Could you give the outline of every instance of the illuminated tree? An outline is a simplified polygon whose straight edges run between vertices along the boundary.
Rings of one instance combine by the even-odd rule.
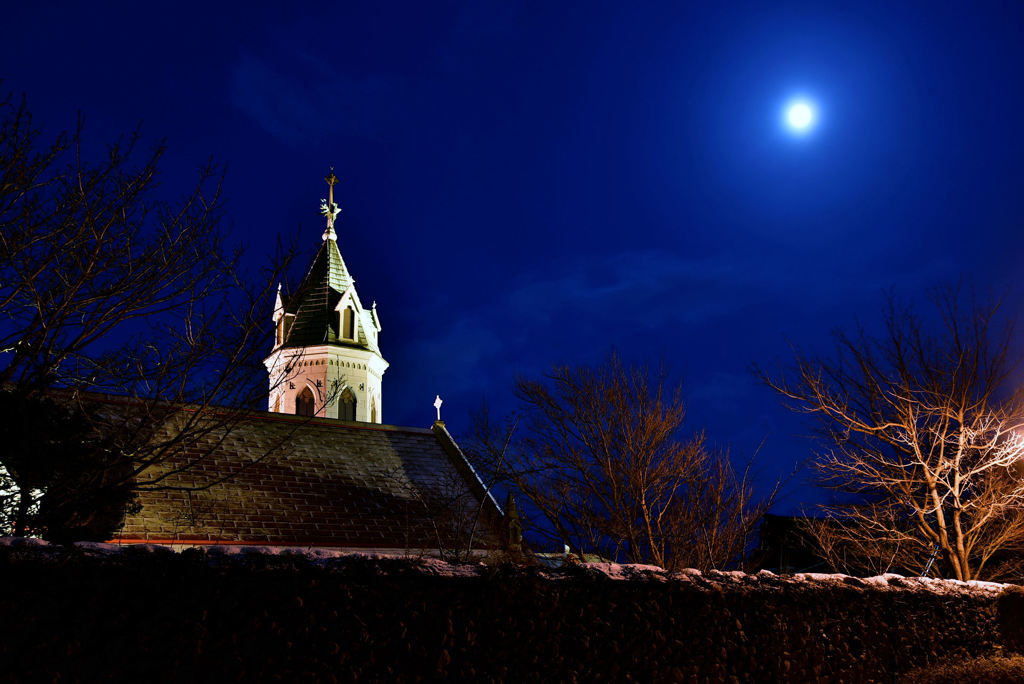
[[[875,337],[859,326],[854,334],[836,333],[837,349],[834,359],[810,357],[797,350],[792,370],[762,379],[782,395],[793,409],[818,417],[828,448],[817,456],[816,467],[822,484],[836,490],[838,503],[823,508],[830,522],[812,527],[834,564],[841,558],[853,568],[923,572],[934,557],[930,570],[962,580],[1006,576],[1024,547],[1024,471],[1021,467],[1024,445],[1021,434],[1024,389],[1014,380],[1018,362],[1011,358],[1012,326],[1000,316],[999,305],[982,305],[949,288],[935,293],[936,324],[932,325],[890,297],[882,333]]]
[[[611,560],[654,564],[669,569],[688,567],[707,569],[728,567],[738,562],[745,553],[757,523],[774,498],[774,493],[760,501],[754,494],[748,466],[741,474],[734,470],[727,454],[707,447],[703,434],[685,436],[683,430],[685,411],[680,387],[667,388],[664,373],[652,374],[648,368],[626,367],[614,353],[596,368],[555,366],[543,381],[518,380],[515,391],[522,408],[515,431],[492,425],[485,411],[478,415],[470,451],[482,470],[506,480],[525,497],[524,512],[532,508],[546,520],[534,526],[533,533],[560,546],[564,542],[580,560],[594,554]]]
[[[26,107],[6,100],[0,104],[0,386],[10,395],[4,402],[29,406],[47,396],[90,422],[91,437],[83,443],[105,445],[92,459],[104,473],[97,480],[79,472],[72,478],[78,483],[103,481],[104,486],[129,482],[136,488],[162,487],[163,481],[142,475],[148,466],[171,459],[176,465],[163,477],[201,462],[243,414],[266,396],[263,367],[265,307],[273,300],[270,288],[289,259],[282,253],[273,271],[258,280],[265,286],[251,288],[239,268],[240,251],[228,248],[221,227],[221,174],[211,164],[202,169],[189,195],[172,203],[157,197],[158,166],[165,146],[140,155],[138,133],[110,144],[106,156],[91,163],[84,158],[82,125],[44,145]],[[64,485],[55,459],[47,457],[36,469],[54,468],[33,478],[45,487],[17,485],[25,468],[9,450],[0,452],[0,462],[15,485],[5,493],[21,498],[13,510],[27,510]],[[10,518],[3,522],[24,532],[23,525]]]

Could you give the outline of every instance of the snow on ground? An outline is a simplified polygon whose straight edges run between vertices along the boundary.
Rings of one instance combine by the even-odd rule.
[[[882,589],[915,590],[941,594],[973,592],[992,594],[1001,592],[1007,585],[993,582],[945,580],[922,577],[905,577],[891,573],[874,577],[858,578],[840,574],[802,573],[791,575],[778,575],[766,570],[751,574],[738,571],[702,571],[690,568],[668,573],[659,566],[602,562],[579,564],[571,567],[588,574],[602,576],[617,581],[677,581],[705,586],[716,585],[742,585],[748,588],[788,585],[804,585],[808,587],[847,586]],[[322,548],[240,545],[212,545],[204,549],[208,559],[220,561],[284,558],[304,560],[317,567],[341,567],[347,562],[360,562],[364,568],[375,561],[380,575],[411,570],[438,577],[479,577],[489,572],[483,563],[451,564],[439,559],[352,552]],[[161,545],[149,544],[120,545],[111,543],[77,542],[72,546],[76,551],[88,557],[115,559],[123,554],[167,554],[180,552]],[[0,549],[20,552],[25,556],[37,555],[44,558],[66,553],[67,548],[38,539],[0,536]],[[553,579],[563,579],[574,570],[538,570],[539,575]]]

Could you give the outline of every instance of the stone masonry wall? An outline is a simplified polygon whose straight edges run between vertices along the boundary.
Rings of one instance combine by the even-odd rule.
[[[902,672],[944,659],[992,654],[1021,641],[1020,594],[998,585],[912,580],[889,576],[864,580],[840,576],[779,577],[768,573],[669,573],[642,566],[587,566],[550,571],[514,566],[451,566],[438,562],[315,553],[225,550],[173,552],[161,548],[88,545],[66,548],[25,540],[0,542],[0,664],[0,675],[11,681],[353,681],[455,680],[460,681],[892,681]]]

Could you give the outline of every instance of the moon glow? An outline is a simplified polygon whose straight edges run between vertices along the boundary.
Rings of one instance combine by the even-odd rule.
[[[786,111],[786,120],[790,128],[796,132],[802,132],[806,131],[813,125],[815,118],[815,114],[814,110],[810,104],[804,101],[798,101],[789,105]]]

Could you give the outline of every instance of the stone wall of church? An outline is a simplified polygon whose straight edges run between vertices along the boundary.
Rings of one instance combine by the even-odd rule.
[[[452,566],[438,562],[294,552],[193,550],[178,554],[162,549],[88,545],[70,549],[41,545],[0,543],[0,567],[9,590],[0,595],[0,631],[5,675],[13,680],[233,681],[238,680],[335,681],[898,681],[914,669],[1008,653],[1023,646],[1022,591],[1015,587],[887,577],[864,580],[839,576],[780,577],[769,573],[667,573],[645,566],[590,566],[551,571],[519,566]],[[1002,681],[1019,681],[1022,669]]]

